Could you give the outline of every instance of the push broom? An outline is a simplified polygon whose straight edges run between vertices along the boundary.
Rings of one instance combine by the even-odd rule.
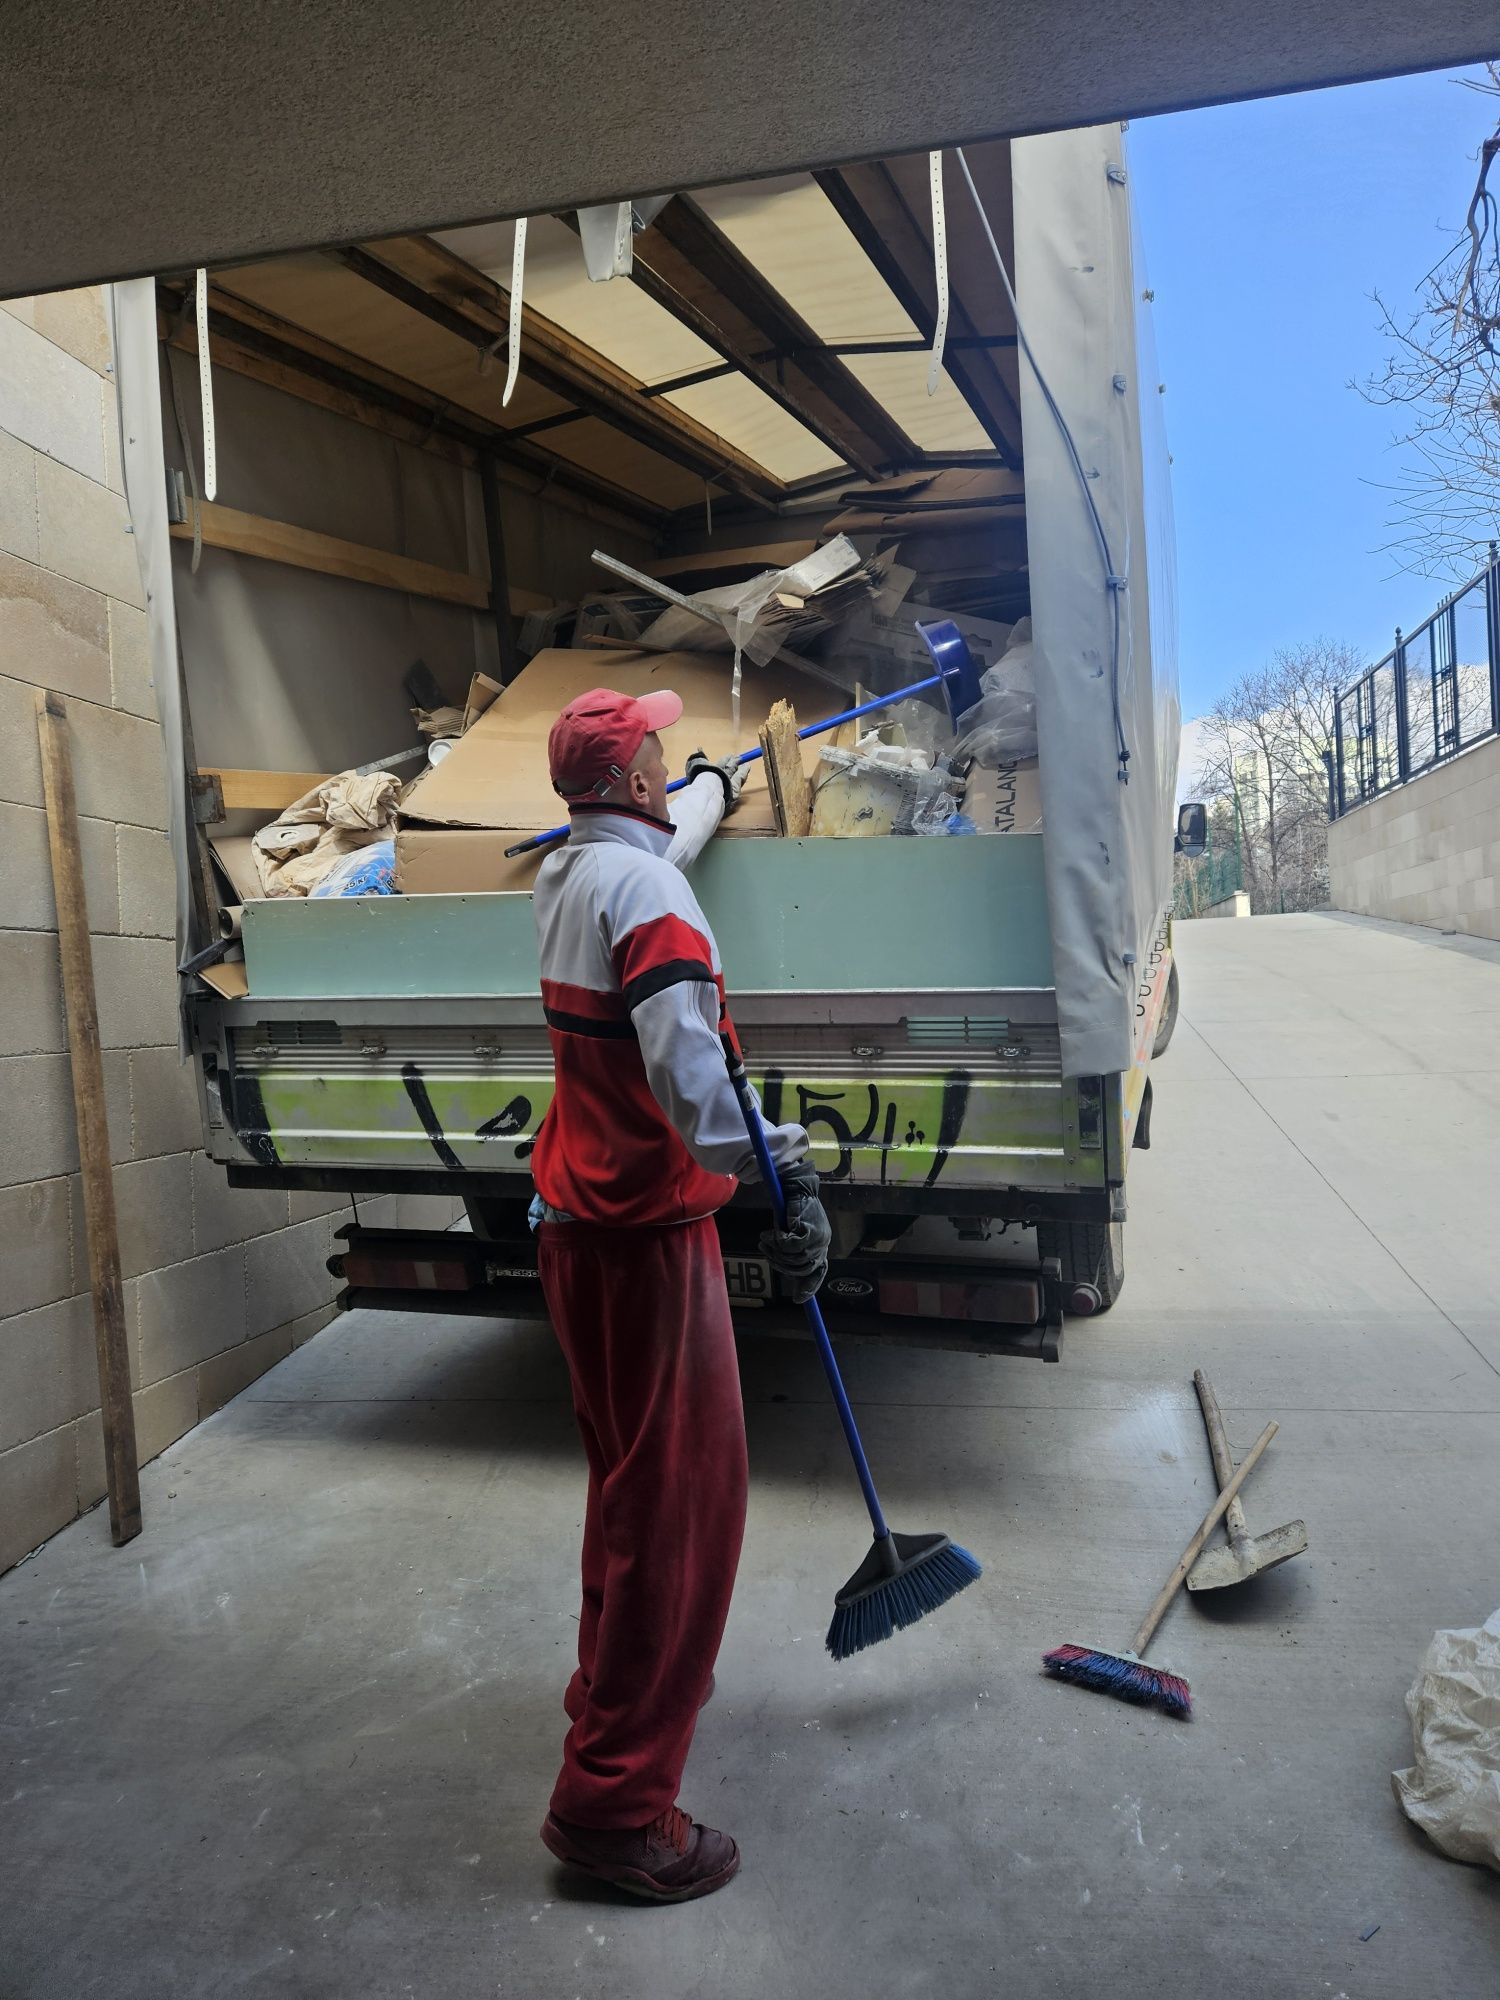
[[[887,1525],[817,1298],[804,1301],[804,1311],[828,1380],[876,1537],[863,1563],[835,1595],[835,1609],[826,1640],[828,1651],[839,1662],[885,1639],[941,1606],[982,1574],[978,1560],[943,1533],[900,1535]],[[736,1055],[726,1047],[730,1074],[745,1124],[779,1229],[785,1229],[787,1216],[785,1197],[745,1069]]]
[[[1141,1656],[1192,1565],[1279,1428],[1275,1421],[1269,1423],[1220,1493],[1147,1612],[1126,1651],[1118,1654],[1068,1643],[1044,1655],[1043,1668],[1054,1677],[1140,1705],[1153,1705],[1184,1719],[1192,1714],[1188,1679],[1152,1665]]]

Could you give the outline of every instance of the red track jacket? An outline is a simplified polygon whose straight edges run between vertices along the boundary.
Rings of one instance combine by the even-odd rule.
[[[726,1011],[721,963],[713,935],[682,872],[717,823],[723,795],[717,778],[706,776],[680,796],[678,828],[629,809],[607,806],[574,807],[570,840],[542,864],[534,894],[544,1006],[555,1063],[555,1095],[538,1136],[532,1163],[536,1187],[547,1204],[579,1221],[617,1227],[679,1223],[714,1212],[730,1198],[738,1178],[757,1178],[753,1155],[725,1063],[721,1033],[734,1034]],[[788,1167],[805,1156],[809,1143],[802,1126],[767,1127],[773,1160]]]

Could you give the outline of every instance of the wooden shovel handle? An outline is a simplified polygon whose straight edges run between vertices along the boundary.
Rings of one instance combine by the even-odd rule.
[[[1233,1477],[1234,1463],[1223,1419],[1216,1396],[1203,1370],[1194,1371],[1194,1383],[1206,1427],[1217,1483],[1221,1490]],[[1225,1524],[1231,1543],[1244,1538],[1248,1531],[1244,1511],[1237,1499],[1226,1511]]]
[[[1131,1652],[1141,1655],[1165,1612],[1207,1540],[1220,1521],[1279,1428],[1274,1420],[1268,1424],[1217,1498],[1187,1546],[1170,1576],[1151,1606],[1132,1640]]]

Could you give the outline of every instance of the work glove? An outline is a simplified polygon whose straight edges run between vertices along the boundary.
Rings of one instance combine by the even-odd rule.
[[[723,786],[725,797],[723,810],[726,814],[733,810],[739,799],[745,781],[746,767],[740,763],[736,754],[717,762],[711,761],[701,748],[689,754],[684,772],[689,783],[705,773],[712,774]]]
[[[760,1236],[760,1249],[791,1291],[794,1302],[802,1305],[816,1293],[826,1276],[831,1242],[831,1225],[820,1199],[817,1173],[806,1160],[779,1173],[786,1209],[786,1228],[767,1231]]]

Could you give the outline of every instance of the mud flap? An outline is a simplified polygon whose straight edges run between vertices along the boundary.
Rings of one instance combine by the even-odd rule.
[[[1153,1096],[1152,1081],[1148,1076],[1145,1082],[1140,1109],[1136,1120],[1132,1143],[1133,1149],[1149,1150],[1151,1142],[1150,1130]]]

